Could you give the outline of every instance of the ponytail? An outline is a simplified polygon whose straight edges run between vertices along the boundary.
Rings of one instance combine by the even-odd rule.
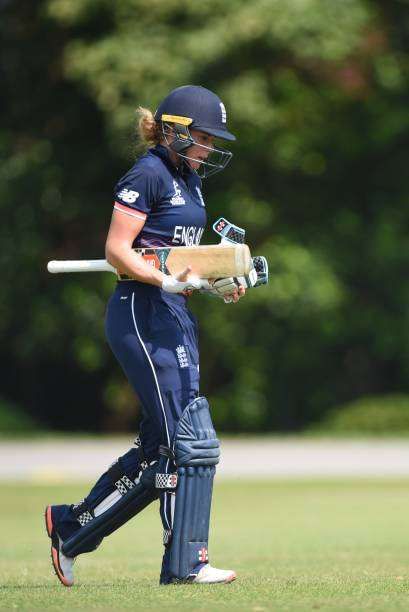
[[[160,125],[155,119],[151,111],[148,109],[141,106],[137,108],[137,115],[139,116],[137,130],[140,140],[145,144],[149,146],[153,146],[158,145],[160,141],[162,136],[161,132]]]

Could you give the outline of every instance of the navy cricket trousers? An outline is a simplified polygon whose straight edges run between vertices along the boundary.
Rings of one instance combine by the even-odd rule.
[[[167,293],[156,287],[134,281],[120,281],[108,304],[106,318],[106,336],[112,350],[140,400],[142,409],[142,418],[139,435],[144,455],[148,461],[157,458],[159,445],[172,446],[176,426],[184,409],[199,393],[199,363],[197,322],[186,306],[186,298],[181,295]],[[165,534],[170,534],[172,526],[173,503],[174,497],[169,493],[161,493],[161,515]],[[168,460],[166,468],[171,472],[175,469]]]
[[[156,458],[159,445],[171,446],[173,439],[176,425],[184,408],[199,394],[199,364],[197,323],[195,318],[186,306],[186,299],[183,295],[168,294],[156,287],[134,281],[120,281],[108,304],[106,318],[106,337],[114,354],[141,402],[142,416],[140,435],[143,450],[147,459]]]
[[[120,281],[109,301],[106,314],[106,337],[115,356],[140,400],[142,412],[139,436],[145,459],[149,462],[158,458],[159,445],[171,447],[175,433],[176,426],[184,409],[199,393],[199,363],[197,322],[186,306],[186,298],[181,295],[168,294],[153,286],[133,281]],[[107,470],[99,479],[84,500],[90,508],[94,508],[110,495],[113,488],[112,479]],[[64,540],[80,527],[71,506],[61,506],[61,512],[57,527],[58,532]],[[160,495],[160,511],[166,537],[171,538],[174,494],[165,492]],[[134,448],[120,458],[122,468],[133,478],[137,476],[141,465]],[[168,459],[165,470],[172,472],[175,468]],[[95,541],[94,548],[100,542]]]

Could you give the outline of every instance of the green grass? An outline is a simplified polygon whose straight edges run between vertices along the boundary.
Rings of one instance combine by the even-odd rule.
[[[158,575],[161,553],[161,529],[156,506],[149,509],[106,540],[96,552],[79,558],[75,566],[77,583],[71,590],[61,586],[52,572],[49,560],[49,544],[43,528],[43,508],[46,503],[79,500],[85,492],[84,486],[1,486],[0,531],[0,609],[91,610],[131,608],[135,610],[263,610],[407,610],[409,606],[409,481],[359,481],[304,481],[232,482],[216,484],[213,512],[213,526],[210,544],[212,563],[221,567],[234,568],[238,573],[238,580],[231,585],[158,587]]]

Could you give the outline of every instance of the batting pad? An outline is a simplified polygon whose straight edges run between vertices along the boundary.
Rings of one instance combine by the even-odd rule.
[[[175,580],[184,580],[188,578],[192,571],[197,565],[208,561],[208,541],[210,513],[215,465],[219,462],[220,452],[220,446],[211,419],[208,402],[204,397],[199,397],[189,404],[183,413],[177,427],[174,445],[175,459],[178,475],[178,487],[176,495],[172,539],[170,547],[170,572]]]
[[[65,541],[62,547],[62,552],[69,557],[74,557],[87,551],[88,544],[98,538],[103,538],[109,535],[125,523],[131,518],[140,512],[154,500],[159,496],[156,490],[148,490],[141,484],[139,484],[116,504],[101,515],[95,518],[85,525],[72,536]]]
[[[62,551],[67,557],[74,557],[80,554],[95,549],[94,542],[102,539],[112,533],[141,511],[153,501],[158,498],[161,489],[171,483],[158,483],[160,488],[156,488],[150,481],[154,482],[157,477],[158,463],[145,469],[145,479],[132,483],[132,488],[124,487],[123,495],[120,498],[114,505],[108,506],[106,510],[97,516],[90,515],[88,520],[83,523],[81,529],[63,542]]]

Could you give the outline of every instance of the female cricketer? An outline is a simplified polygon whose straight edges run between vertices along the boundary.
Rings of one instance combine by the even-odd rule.
[[[106,335],[111,348],[141,402],[142,418],[139,437],[134,447],[116,461],[99,479],[86,497],[77,504],[47,506],[45,516],[54,569],[62,584],[69,587],[74,583],[73,562],[76,556],[94,550],[102,540],[159,497],[164,533],[164,552],[160,577],[160,584],[183,583],[229,583],[237,577],[233,571],[216,569],[208,563],[208,537],[213,478],[220,451],[206,398],[199,395],[199,363],[197,322],[185,303],[192,286],[188,268],[177,277],[164,274],[144,261],[133,249],[137,247],[151,247],[199,244],[206,222],[205,205],[201,190],[201,179],[225,168],[232,156],[230,152],[215,145],[216,138],[232,141],[236,138],[227,130],[225,106],[217,95],[203,87],[188,85],[173,90],[162,102],[154,115],[149,110],[140,108],[139,133],[145,143],[152,146],[116,184],[113,215],[106,243],[106,257],[113,266],[123,272],[108,305],[106,319]],[[231,279],[218,279],[209,290],[228,301],[237,302],[246,290]]]

